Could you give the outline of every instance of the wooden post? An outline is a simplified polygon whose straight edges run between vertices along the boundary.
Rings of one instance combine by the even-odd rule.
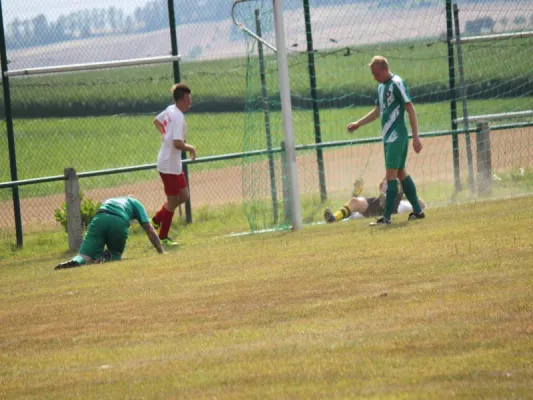
[[[64,173],[66,178],[65,185],[66,211],[67,213],[67,227],[69,251],[77,251],[80,249],[83,237],[83,233],[81,213],[81,205],[79,183],[75,169],[71,168],[65,168]]]
[[[477,187],[478,195],[485,196],[491,194],[492,174],[491,154],[490,137],[490,128],[488,122],[481,122],[477,124],[476,140],[477,156],[477,172],[478,182]]]

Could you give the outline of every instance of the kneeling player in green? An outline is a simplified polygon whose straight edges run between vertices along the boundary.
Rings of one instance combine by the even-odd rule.
[[[163,254],[164,250],[157,233],[151,224],[144,207],[138,200],[130,196],[107,199],[101,206],[92,220],[85,235],[78,255],[73,258],[69,261],[58,264],[55,269],[62,269],[76,267],[97,262],[112,261],[116,261],[120,260],[124,251],[129,232],[130,224],[130,220],[137,220],[143,228],[152,244],[159,254]]]
[[[399,179],[404,192],[413,209],[409,216],[408,220],[423,219],[425,215],[419,203],[415,183],[405,169],[409,139],[404,114],[408,114],[412,132],[414,152],[419,153],[422,149],[422,144],[419,137],[416,113],[404,81],[397,75],[390,73],[387,58],[380,56],[374,56],[369,66],[374,79],[378,82],[378,96],[375,108],[361,119],[351,123],[347,126],[348,131],[352,132],[365,125],[381,117],[382,132],[384,145],[385,161],[387,185],[385,205],[383,215],[370,225],[385,225],[390,224],[395,202],[398,192],[397,178]]]

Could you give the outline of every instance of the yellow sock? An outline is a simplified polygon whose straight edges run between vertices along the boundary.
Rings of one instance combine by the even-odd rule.
[[[351,214],[352,212],[348,204],[344,205],[346,206],[341,207],[338,211],[334,213],[335,220],[338,222],[344,219],[344,218],[348,218]]]

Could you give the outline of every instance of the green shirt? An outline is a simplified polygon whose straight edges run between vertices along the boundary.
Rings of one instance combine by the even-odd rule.
[[[411,99],[406,85],[402,78],[393,74],[390,79],[385,82],[378,85],[378,98],[375,104],[380,107],[380,111],[383,139],[385,143],[392,143],[394,142],[408,140],[408,132],[405,121],[405,104],[411,102]]]
[[[143,205],[135,198],[130,196],[124,196],[105,200],[99,209],[108,211],[111,214],[119,216],[125,219],[129,223],[133,219],[137,220],[141,225],[150,221]]]

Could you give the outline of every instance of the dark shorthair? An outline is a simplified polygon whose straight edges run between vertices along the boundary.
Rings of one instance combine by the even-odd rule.
[[[190,94],[191,90],[186,84],[182,83],[178,83],[174,85],[173,85],[171,89],[173,96],[174,101],[178,101],[183,98],[185,94]]]

